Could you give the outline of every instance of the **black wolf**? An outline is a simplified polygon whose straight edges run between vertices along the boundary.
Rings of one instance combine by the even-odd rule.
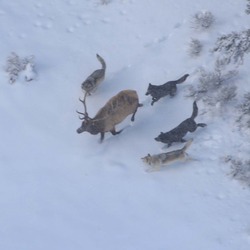
[[[155,139],[155,140],[160,142],[165,143],[169,146],[168,147],[174,142],[184,142],[187,141],[182,138],[188,133],[186,132],[194,132],[197,128],[198,127],[204,127],[207,125],[204,123],[197,123],[193,120],[197,117],[198,113],[198,107],[196,101],[194,101],[193,104],[193,111],[191,117],[185,120],[176,127],[168,132],[165,133],[161,132]]]
[[[175,96],[176,92],[177,92],[177,88],[176,84],[178,84],[182,83],[186,80],[189,75],[190,74],[185,74],[185,75],[180,78],[180,79],[173,81],[169,81],[162,85],[154,85],[150,83],[149,83],[146,95],[150,95],[152,96],[152,100],[151,105],[153,105],[155,101],[156,102],[161,98],[165,96],[170,95],[171,97]]]

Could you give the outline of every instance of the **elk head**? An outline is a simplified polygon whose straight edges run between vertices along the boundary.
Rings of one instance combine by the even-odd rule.
[[[91,118],[88,116],[86,104],[86,100],[87,92],[86,92],[83,100],[82,101],[79,97],[80,102],[82,102],[84,107],[84,114],[83,112],[75,111],[79,114],[83,116],[84,117],[80,117],[79,115],[79,119],[83,121],[80,127],[76,130],[78,132],[76,133],[88,132],[91,134],[95,135],[99,133],[103,133],[102,129],[100,125],[101,124],[103,124],[104,123],[100,120],[93,118]]]

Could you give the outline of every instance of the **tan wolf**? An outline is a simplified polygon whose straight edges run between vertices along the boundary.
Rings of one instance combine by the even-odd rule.
[[[87,78],[81,85],[82,90],[83,90],[89,95],[94,92],[100,83],[104,80],[105,76],[106,68],[106,64],[104,60],[100,55],[96,54],[97,59],[98,59],[102,66],[102,68],[100,69],[95,70],[92,74],[87,77]]]
[[[144,163],[152,167],[146,171],[148,171],[148,172],[160,170],[161,166],[167,165],[175,161],[191,159],[188,156],[188,154],[186,152],[187,149],[191,144],[193,140],[191,138],[185,145],[183,148],[176,150],[164,153],[152,155],[148,154],[148,155],[142,158],[141,158]]]

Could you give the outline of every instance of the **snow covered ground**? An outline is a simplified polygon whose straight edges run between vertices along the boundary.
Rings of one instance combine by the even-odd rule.
[[[230,176],[230,167],[222,161],[224,157],[231,154],[236,156],[249,155],[250,142],[235,127],[232,112],[219,113],[214,106],[214,112],[204,112],[204,104],[198,101],[199,114],[195,121],[207,123],[207,127],[198,129],[184,137],[195,139],[187,153],[196,160],[185,162],[177,162],[157,172],[147,173],[141,159],[145,155],[168,151],[154,139],[161,131],[165,132],[176,126],[191,115],[193,99],[186,97],[188,86],[197,84],[197,69],[201,66],[213,68],[214,58],[209,52],[219,35],[249,28],[249,16],[245,14],[246,1],[242,0],[189,0],[112,0],[103,5],[101,0],[66,0],[22,1],[15,0],[0,2],[1,40],[1,65],[5,66],[7,57],[13,52],[24,58],[34,54],[37,75],[35,80],[26,82],[22,71],[14,85],[8,83],[8,76],[4,69],[0,72],[0,117],[0,250],[42,250],[46,249],[61,250],[163,250],[167,249],[214,250],[250,250],[250,190]],[[75,110],[83,111],[83,106],[77,98],[84,96],[80,84],[94,70],[101,67],[94,54],[100,53],[107,63],[106,78],[95,93],[87,99],[88,111],[91,118],[108,99],[123,89],[135,89],[143,106],[138,111],[132,125],[128,117],[118,128],[127,127],[122,133],[116,136],[106,133],[104,143],[99,144],[99,135],[95,136],[85,133],[78,135],[75,130],[82,124]],[[144,96],[149,82],[158,85],[178,78],[187,73],[191,74],[186,82],[178,86],[177,95],[173,98],[166,97],[151,106],[151,97]],[[198,32],[191,27],[190,21],[195,12],[209,10],[215,17],[215,23],[208,31]],[[249,90],[249,71],[250,61],[248,55],[243,66],[239,68],[241,77],[238,83],[242,93]],[[187,51],[187,45],[191,38],[199,38],[205,46],[200,57],[192,58]],[[181,148],[181,144],[176,144],[167,150]]]

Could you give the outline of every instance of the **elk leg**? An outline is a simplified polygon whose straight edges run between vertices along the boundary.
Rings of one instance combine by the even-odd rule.
[[[143,105],[139,103],[131,118],[132,123],[133,122],[135,118],[135,115],[138,109],[138,107],[142,107]]]
[[[103,142],[104,138],[104,134],[106,133],[102,132],[101,131],[100,135],[101,133],[100,142]]]
[[[132,123],[133,122],[135,118],[135,114],[137,110],[138,109],[136,109],[131,118]]]
[[[114,128],[110,131],[112,135],[116,135],[122,132],[124,130],[122,129],[118,131],[114,130],[116,129]]]

